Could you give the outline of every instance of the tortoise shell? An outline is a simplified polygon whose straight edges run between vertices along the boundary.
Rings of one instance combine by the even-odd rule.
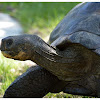
[[[100,55],[100,2],[89,2],[87,3],[83,3],[79,4],[70,11],[65,17],[56,27],[52,32],[49,41],[50,39],[50,42],[52,46],[56,46],[63,43],[64,46],[67,46],[67,43],[64,41],[68,41],[68,40],[74,43],[79,43],[88,48],[89,49],[93,50],[95,52]]]

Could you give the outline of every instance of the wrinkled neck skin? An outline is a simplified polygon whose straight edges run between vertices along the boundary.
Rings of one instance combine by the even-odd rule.
[[[86,76],[86,75],[90,76],[94,74],[94,75],[98,75],[100,67],[100,62],[99,64],[100,57],[96,54],[93,52],[89,50],[83,46],[79,44],[74,44],[74,43],[67,47],[65,50],[61,51],[56,48],[54,48],[46,43],[41,39],[40,38],[38,42],[37,40],[34,44],[32,41],[31,51],[32,55],[31,53],[31,58],[28,58],[33,61],[39,65],[43,67],[52,73],[56,76],[61,80],[68,81],[74,81],[82,79],[82,77]]]

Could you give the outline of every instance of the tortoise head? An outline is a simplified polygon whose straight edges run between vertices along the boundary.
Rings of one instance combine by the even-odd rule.
[[[67,81],[71,81],[80,79],[82,75],[83,75],[89,71],[91,70],[91,62],[93,62],[93,58],[96,59],[99,57],[95,55],[95,53],[89,50],[85,47],[80,44],[75,43],[71,43],[71,42],[66,40],[66,38],[63,38],[62,41],[59,41],[59,39],[53,44],[52,45],[52,46],[44,42],[42,39],[35,35],[21,35],[19,36],[12,36],[2,39],[1,48],[1,50],[4,56],[8,58],[11,58],[17,60],[31,60],[33,61],[40,66],[41,66],[51,72],[61,80]],[[57,43],[59,44],[56,44]],[[54,47],[55,46],[57,47]]]
[[[3,39],[2,38],[1,46],[1,50],[3,55],[8,58],[12,58],[18,60],[25,60],[29,59],[30,55],[30,50],[31,44],[29,42],[31,41],[31,37],[30,37],[26,35],[22,35],[18,36],[10,36]]]

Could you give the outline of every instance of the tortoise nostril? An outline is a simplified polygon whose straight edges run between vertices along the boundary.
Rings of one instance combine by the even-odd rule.
[[[6,42],[7,47],[8,46],[11,46],[13,44],[13,40],[12,39],[8,39]]]

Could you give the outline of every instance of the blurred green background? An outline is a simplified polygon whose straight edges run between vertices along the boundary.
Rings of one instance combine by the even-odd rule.
[[[34,33],[35,28],[36,29],[41,33],[44,35],[47,35],[51,33],[51,32],[55,27],[64,17],[76,4],[79,4],[74,2],[73,3],[65,2],[67,3],[62,3],[52,2],[54,3],[50,2],[51,3],[47,2],[39,2],[41,3],[34,2],[30,2],[28,3],[0,3],[0,12],[2,12],[7,13],[16,18],[20,22],[24,29],[24,31],[30,34]]]
[[[4,2],[6,3],[0,3],[0,12],[9,14],[13,17],[17,19],[19,21],[23,28],[25,33],[32,34],[37,34],[41,36],[44,39],[49,36],[52,31],[56,26],[64,17],[73,7],[79,3],[80,2],[67,2],[63,3],[59,2],[60,3],[56,2],[35,2],[23,3],[25,2],[8,3]],[[12,82],[20,75],[25,72],[28,68],[28,66],[21,66],[19,62],[14,60],[8,59],[2,56],[2,54],[0,54],[0,88],[0,97],[2,97],[4,93],[4,92],[11,83]],[[75,97],[79,98],[84,97],[88,97],[86,96],[80,96],[68,94],[61,92],[56,94],[50,93],[49,93],[44,97],[53,98],[71,98]]]

